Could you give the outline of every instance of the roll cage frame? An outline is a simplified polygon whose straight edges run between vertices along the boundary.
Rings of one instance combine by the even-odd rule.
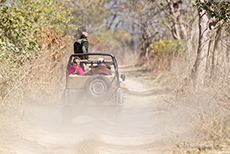
[[[113,54],[103,53],[74,53],[76,54],[72,54],[69,58],[69,59],[66,70],[66,89],[69,89],[69,83],[68,85],[69,81],[68,83],[69,79],[69,75],[68,73],[70,65],[71,67],[71,62],[74,57],[84,56],[97,55],[106,56],[111,57],[113,66],[114,66],[115,75],[114,78],[116,83],[116,87],[119,88],[120,88],[119,74],[118,69],[118,64],[116,59],[114,55]],[[87,64],[91,64],[91,66],[96,62],[85,60],[81,60],[81,62],[83,62]]]

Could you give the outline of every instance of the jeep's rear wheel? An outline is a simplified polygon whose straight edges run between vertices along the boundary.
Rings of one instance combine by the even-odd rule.
[[[111,83],[109,79],[104,75],[100,74],[95,74],[88,79],[85,84],[85,91],[87,95],[91,100],[99,102],[103,102],[106,101],[111,94]]]

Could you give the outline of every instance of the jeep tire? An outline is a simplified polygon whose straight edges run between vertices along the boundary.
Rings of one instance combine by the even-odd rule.
[[[88,97],[90,99],[97,102],[103,102],[107,100],[110,95],[111,97],[111,88],[112,88],[110,80],[104,75],[100,74],[96,74],[92,76],[85,82],[85,90],[86,94]]]

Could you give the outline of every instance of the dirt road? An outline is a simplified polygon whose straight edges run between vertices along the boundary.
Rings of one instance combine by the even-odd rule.
[[[125,92],[125,102],[123,116],[120,117],[115,121],[106,117],[98,118],[87,116],[81,116],[75,119],[73,125],[69,126],[63,126],[61,122],[60,102],[56,105],[44,106],[37,104],[33,104],[25,107],[24,117],[10,118],[13,121],[2,121],[2,125],[0,129],[0,153],[3,154],[98,154],[152,154],[166,152],[171,152],[168,149],[174,148],[181,138],[188,126],[185,122],[184,116],[182,112],[178,112],[173,103],[169,101],[172,94],[170,88],[160,85],[159,80],[154,80],[151,75],[132,67],[122,67],[120,71],[127,75],[126,81],[121,84]]]

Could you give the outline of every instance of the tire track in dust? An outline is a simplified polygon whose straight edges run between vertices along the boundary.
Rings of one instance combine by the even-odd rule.
[[[130,92],[125,92],[125,102],[123,116],[117,120],[114,125],[110,124],[104,125],[100,134],[101,144],[99,153],[125,154],[154,153],[162,146],[164,146],[164,136],[165,131],[164,120],[162,120],[162,113],[156,108],[162,100],[161,95],[165,92],[156,93],[156,90],[150,90],[142,84],[136,81],[131,79],[127,79],[124,83],[125,88]]]

